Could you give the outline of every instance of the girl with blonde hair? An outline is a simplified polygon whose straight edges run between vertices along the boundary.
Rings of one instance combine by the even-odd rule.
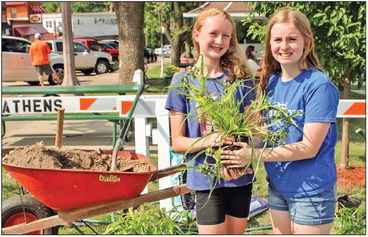
[[[226,82],[231,83],[238,79],[251,78],[251,72],[246,63],[245,56],[237,41],[235,30],[235,25],[229,14],[219,9],[214,8],[203,11],[196,20],[192,32],[193,40],[196,52],[196,67],[204,66],[204,72],[208,78],[206,86],[212,92],[207,96],[213,96],[224,93],[222,85]],[[199,234],[244,234],[249,212],[251,197],[253,174],[251,169],[249,173],[232,180],[222,179],[214,184],[212,179],[207,175],[201,174],[195,169],[187,169],[187,187],[196,191],[196,217]],[[195,155],[208,147],[223,145],[217,141],[218,134],[213,134],[200,142],[195,142],[207,134],[212,127],[190,116],[186,118],[186,115],[191,115],[197,105],[176,91],[185,88],[175,87],[175,83],[182,84],[184,79],[189,80],[195,85],[199,83],[197,79],[184,72],[173,77],[172,84],[177,90],[170,90],[165,107],[170,111],[170,116],[172,147],[177,153],[185,153],[190,149],[185,158],[187,163],[191,166],[203,166],[206,156],[203,152],[194,159]],[[248,93],[253,87],[251,80],[244,80],[243,86],[238,87],[234,97],[243,104],[238,112],[243,112],[254,97],[254,93]],[[235,171],[224,169],[225,176],[235,177]],[[209,196],[212,185],[216,186]],[[230,138],[225,144],[231,144]],[[212,157],[212,162],[216,162]]]

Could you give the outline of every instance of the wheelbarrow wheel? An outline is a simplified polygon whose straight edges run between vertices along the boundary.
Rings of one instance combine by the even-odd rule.
[[[27,222],[27,223],[55,215],[53,210],[44,205],[32,196],[18,196],[5,200],[2,204],[2,228],[7,227]],[[34,234],[45,235],[54,235],[58,234],[58,227],[54,227],[45,229],[28,233],[34,235]]]

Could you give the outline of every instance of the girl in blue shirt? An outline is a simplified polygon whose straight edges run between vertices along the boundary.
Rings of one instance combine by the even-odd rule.
[[[193,40],[196,52],[196,66],[200,68],[203,59],[204,71],[208,76],[207,86],[213,93],[208,96],[214,96],[223,93],[223,89],[218,82],[224,83],[226,81],[231,83],[238,78],[243,79],[251,77],[251,71],[247,65],[244,53],[237,41],[235,25],[229,14],[216,8],[212,8],[202,12],[195,22],[192,33]],[[243,234],[246,226],[250,205],[253,175],[247,174],[232,180],[221,180],[210,195],[211,180],[208,176],[198,173],[196,169],[189,169],[187,175],[187,187],[196,191],[196,216],[199,234]],[[185,118],[196,109],[196,105],[187,99],[184,95],[178,94],[176,90],[170,90],[165,107],[170,111],[170,120],[172,144],[172,149],[179,153],[185,153],[190,149],[189,154],[185,157],[188,164],[192,166],[201,166],[205,158],[204,152],[193,161],[194,156],[199,152],[215,145],[219,146],[218,134],[214,134],[199,142],[195,142],[209,132],[207,124],[192,117]],[[234,96],[240,101],[244,104],[239,112],[244,112],[244,107],[250,104],[250,100],[254,98],[254,94],[248,93],[249,89],[253,87],[251,82],[247,87],[239,87]],[[172,83],[181,83],[186,73],[181,73],[173,78]],[[234,171],[225,169],[224,172],[230,177],[235,177]],[[191,80],[195,85],[198,81],[188,75],[187,80]]]
[[[314,42],[310,25],[306,16],[294,8],[283,8],[275,12],[269,21],[267,27],[264,59],[260,84],[260,93],[269,93],[271,103],[284,108],[291,114],[301,112],[301,115],[294,117],[297,127],[290,123],[286,144],[281,144],[270,152],[264,152],[261,158],[265,163],[269,185],[269,205],[274,234],[328,234],[333,223],[336,203],[336,166],[334,160],[334,151],[337,140],[336,117],[339,95],[337,88],[320,69],[318,58],[314,51]],[[222,156],[224,164],[233,164],[228,167],[236,167],[243,166],[250,160],[251,150],[247,144],[241,143],[242,149],[238,151],[225,151]],[[257,158],[261,155],[260,150],[256,149],[254,154]],[[276,125],[269,129],[277,130]]]

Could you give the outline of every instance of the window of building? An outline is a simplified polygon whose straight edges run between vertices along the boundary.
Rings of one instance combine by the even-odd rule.
[[[11,8],[11,18],[17,18],[17,9],[15,8]]]

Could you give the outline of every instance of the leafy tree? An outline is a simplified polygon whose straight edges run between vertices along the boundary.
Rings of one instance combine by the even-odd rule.
[[[72,13],[73,12],[104,12],[109,11],[111,4],[110,2],[71,2]],[[46,12],[60,12],[60,2],[42,2],[42,5]]]
[[[145,29],[146,37],[148,40],[146,43],[154,48],[161,47],[160,39],[163,31],[163,25],[167,23],[168,18],[167,13],[170,9],[171,4],[167,2],[146,2],[145,7]],[[170,43],[166,37],[163,37],[163,45]]]
[[[350,98],[350,82],[357,83],[360,88],[366,77],[366,61],[365,57],[366,53],[366,6],[365,2],[324,2],[258,2],[248,3],[254,5],[254,13],[259,13],[267,17],[274,13],[275,9],[284,6],[292,6],[297,8],[307,16],[314,32],[314,36],[316,47],[316,51],[319,56],[320,62],[324,70],[339,88],[344,90],[343,98]],[[349,119],[343,119],[342,151],[341,162],[341,167],[344,168],[348,166],[349,132]],[[248,35],[263,41],[265,32],[265,25],[258,22],[252,22],[249,18],[243,22],[249,26]]]
[[[59,2],[42,2],[42,6],[47,13],[61,12],[61,3]]]
[[[85,2],[81,1],[83,2],[72,2],[72,11],[75,12],[105,12],[109,11],[111,4],[111,2],[91,2],[87,1]]]
[[[284,6],[292,6],[297,8],[302,12],[306,14],[310,21],[314,34],[317,54],[320,55],[320,61],[325,71],[340,88],[344,83],[345,78],[350,78],[351,82],[356,82],[360,85],[366,80],[365,67],[366,37],[365,39],[366,28],[365,17],[366,11],[364,2],[255,2],[251,3],[254,7],[254,12],[260,13],[266,17],[270,17],[277,8]],[[265,34],[265,24],[258,22],[253,22],[249,19],[243,22],[246,25],[250,25],[248,34],[259,40],[263,41]]]
[[[183,19],[183,12],[191,10],[203,4],[203,2],[146,2],[145,19],[145,25],[146,33],[154,31],[156,32],[151,35],[159,35],[163,29],[166,40],[170,43],[172,47],[171,64],[176,65],[179,63],[179,59],[181,52],[185,51],[190,52],[191,28],[193,23],[193,19]],[[149,37],[154,43],[150,43],[153,45],[160,45],[160,43]]]

